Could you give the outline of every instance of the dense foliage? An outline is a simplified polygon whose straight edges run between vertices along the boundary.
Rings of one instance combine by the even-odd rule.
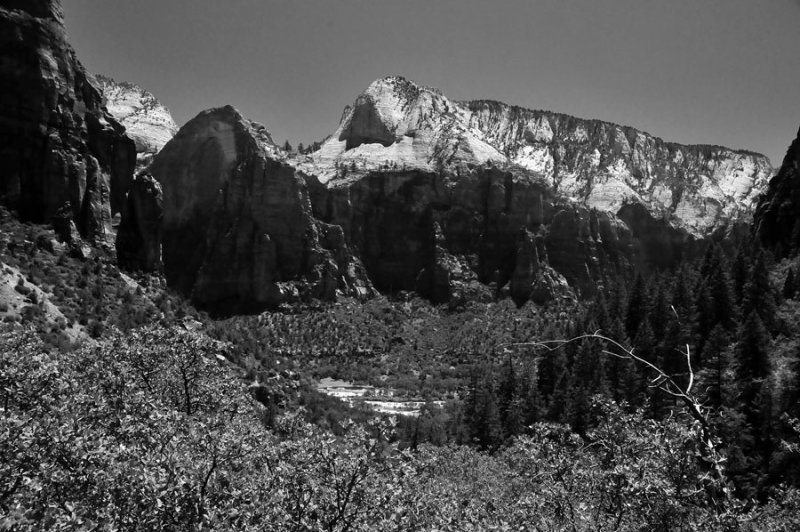
[[[182,329],[147,328],[65,353],[48,348],[32,335],[6,331],[0,338],[0,386],[3,394],[0,418],[0,530],[70,529],[369,530],[652,529],[714,530],[726,526],[753,529],[789,530],[797,528],[797,493],[782,493],[781,500],[750,510],[736,504],[719,504],[695,455],[695,427],[681,415],[661,423],[646,419],[642,412],[625,412],[609,400],[594,400],[591,406],[597,421],[583,439],[565,426],[541,423],[501,452],[490,454],[466,446],[420,447],[415,451],[399,451],[390,422],[346,425],[340,438],[304,422],[301,412],[280,416],[271,430],[263,422],[263,408],[249,395],[224,358],[231,346]]]
[[[41,289],[66,317],[54,324],[42,310],[44,303],[28,296],[31,311],[9,316],[1,344],[2,425],[0,429],[0,529],[74,528],[344,530],[407,529],[794,529],[800,468],[800,343],[797,259],[787,258],[776,264],[769,254],[745,244],[710,248],[702,259],[676,270],[628,279],[606,279],[596,298],[579,304],[568,298],[540,308],[530,303],[518,309],[509,299],[487,304],[470,303],[456,311],[411,297],[287,308],[277,312],[212,321],[166,290],[158,276],[126,277],[113,265],[113,254],[97,248],[88,257],[55,241],[50,230],[18,223],[2,214],[2,261]],[[349,405],[319,393],[313,384],[325,376],[391,389],[395,398],[427,401],[418,416],[379,420],[367,408]],[[592,337],[556,345],[550,340],[575,338],[594,330],[614,339],[685,387],[689,382],[709,424],[702,429],[677,398],[661,392],[644,364],[605,353],[609,345]],[[83,344],[75,349],[61,334],[67,326],[83,330]],[[708,441],[718,461],[708,461]]]
[[[700,260],[684,263],[677,271],[657,273],[632,280],[608,278],[595,299],[582,307],[565,302],[542,308],[530,304],[518,309],[508,301],[489,304],[473,304],[455,313],[417,300],[399,301],[376,300],[365,305],[349,303],[292,313],[269,313],[256,317],[238,317],[213,324],[211,334],[236,344],[239,357],[258,367],[294,366],[316,377],[333,377],[395,390],[402,397],[447,401],[441,409],[429,403],[417,418],[399,420],[399,438],[412,447],[422,442],[472,444],[494,452],[539,422],[564,423],[583,436],[596,423],[590,408],[593,396],[600,395],[642,411],[651,419],[662,420],[680,409],[680,401],[651,386],[652,372],[642,365],[603,353],[604,343],[589,339],[560,346],[540,344],[549,340],[573,338],[596,330],[634,349],[644,359],[686,384],[691,376],[695,378],[694,392],[710,414],[711,421],[724,444],[730,477],[740,498],[766,500],[774,488],[786,483],[797,486],[800,481],[800,462],[781,445],[796,438],[791,421],[800,417],[800,335],[793,259],[774,264],[769,254],[744,241],[736,246],[712,245]]]

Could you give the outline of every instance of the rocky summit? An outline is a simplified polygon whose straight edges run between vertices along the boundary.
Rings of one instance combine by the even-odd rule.
[[[626,205],[643,205],[652,215],[696,236],[705,236],[733,221],[749,220],[760,192],[774,172],[768,159],[763,155],[715,146],[693,146],[670,143],[633,128],[595,120],[587,120],[548,111],[535,111],[492,101],[454,102],[435,89],[424,87],[398,76],[378,79],[346,109],[338,128],[304,164],[325,183],[380,170],[419,170],[460,175],[476,167],[492,166],[516,173],[527,173],[555,192],[588,207],[616,214]]]
[[[108,112],[125,127],[127,135],[135,141],[137,156],[137,171],[144,169],[152,159],[175,134],[179,130],[169,111],[152,93],[130,82],[119,82],[109,77],[97,75],[97,79],[104,98]]]
[[[66,233],[71,233],[70,224],[85,238],[94,242],[106,242],[112,238],[111,215],[121,211],[133,175],[136,153],[134,143],[125,133],[125,129],[103,107],[103,98],[91,75],[86,72],[66,40],[62,10],[58,0],[4,1],[0,6],[0,102],[0,157],[3,162],[0,172],[0,202],[17,211],[22,219],[48,224],[55,218],[66,222]]]
[[[275,145],[265,127],[244,119],[232,106],[203,112],[184,126],[158,154],[149,169],[163,191],[163,219],[161,230],[164,270],[169,283],[201,306],[222,312],[245,311],[313,298],[330,300],[342,295],[365,297],[373,295],[374,291],[358,259],[350,252],[341,227],[324,223],[313,217],[306,180],[286,160],[286,154]],[[126,256],[146,258],[140,266],[147,269],[146,257],[151,257],[153,231],[138,231],[139,239],[130,239],[135,249],[125,249]],[[129,225],[148,227],[150,219],[160,214],[146,209],[131,209],[131,217],[145,212],[148,219],[134,221]]]
[[[712,146],[685,146],[666,142],[632,128],[543,111],[533,111],[490,101],[453,102],[438,91],[396,76],[377,80],[347,108],[337,129],[315,153],[297,158],[295,164],[307,175],[315,214],[325,222],[343,226],[349,242],[358,251],[374,285],[382,291],[415,290],[436,301],[451,301],[482,294],[482,298],[510,294],[518,303],[531,298],[540,303],[566,293],[567,284],[584,295],[593,292],[608,274],[675,265],[680,260],[697,252],[705,238],[722,234],[751,219],[757,197],[773,170],[763,155]]]

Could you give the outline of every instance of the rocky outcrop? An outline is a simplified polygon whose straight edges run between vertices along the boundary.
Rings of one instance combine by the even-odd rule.
[[[389,293],[412,289],[438,303],[457,298],[466,290],[474,294],[479,285],[483,285],[483,292],[495,296],[510,284],[511,294],[519,303],[530,298],[535,285],[552,288],[548,296],[537,290],[537,300],[550,299],[562,295],[563,279],[583,294],[592,293],[604,276],[647,267],[650,262],[647,250],[635,244],[631,229],[615,216],[561,200],[544,185],[526,175],[516,175],[496,169],[478,168],[455,179],[438,173],[406,172],[371,173],[362,178],[328,186],[308,176],[315,217],[343,228],[351,245],[358,252],[372,281],[379,290]],[[520,241],[520,234],[529,235],[537,243],[535,256],[532,245]]]
[[[99,87],[103,95],[108,112],[126,128],[126,133],[135,142],[137,157],[137,172],[143,170],[152,160],[155,155],[177,133],[178,128],[169,111],[153,94],[130,82],[118,82],[111,78],[98,75]]]
[[[244,119],[232,106],[203,112],[184,126],[153,160],[150,170],[163,189],[162,253],[167,281],[202,307],[219,312],[250,311],[303,299],[332,299],[341,294],[360,297],[371,296],[373,290],[358,260],[350,254],[342,228],[318,221],[313,217],[306,184],[295,168],[285,162],[285,155],[274,143],[264,127]]]
[[[135,146],[125,134],[124,128],[102,108],[102,95],[66,40],[61,7],[59,0],[4,1],[0,9],[0,105],[0,202],[17,211],[21,219],[46,224],[68,203],[72,219],[82,236],[92,242],[103,242],[111,238],[111,216],[122,209],[125,194],[132,178],[135,161]]]
[[[161,243],[163,212],[163,194],[161,186],[151,174],[143,173],[136,176],[128,193],[126,205],[118,232],[116,242],[118,261],[121,266],[130,270],[155,271],[161,269]]]
[[[767,159],[761,155],[711,146],[685,146],[669,143],[628,127],[547,112],[526,110],[494,102],[453,102],[437,91],[396,77],[376,81],[345,112],[339,128],[314,154],[293,161],[308,177],[316,217],[344,228],[349,243],[358,252],[375,286],[386,293],[412,289],[437,302],[452,300],[464,284],[491,289],[493,295],[509,294],[519,303],[532,299],[539,304],[570,293],[567,283],[580,294],[591,294],[608,277],[651,268],[669,267],[699,252],[703,241],[750,220],[755,198],[772,170]]]
[[[772,250],[780,258],[793,254],[800,249],[800,130],[798,136],[793,142],[788,150],[778,174],[770,181],[769,186],[759,203],[755,216],[754,230],[757,238],[762,244]]]
[[[492,166],[511,171],[527,172],[553,190],[588,207],[617,214],[625,205],[640,204],[653,216],[700,238],[736,221],[750,221],[757,197],[772,174],[771,164],[763,155],[715,146],[689,146],[667,142],[635,129],[596,120],[586,120],[552,112],[529,110],[492,101],[453,102],[437,91],[394,76],[376,81],[348,108],[338,129],[310,158],[298,162],[309,173],[316,173],[322,182],[350,180],[367,173],[388,170],[411,170],[460,175],[477,166]]]
[[[542,242],[537,243],[536,236],[524,228],[521,228],[517,242],[516,253],[516,261],[510,282],[510,295],[519,306],[529,300],[540,305],[545,304],[559,297],[568,297],[572,294],[567,280],[546,263],[539,259],[539,247],[546,254],[546,248]]]

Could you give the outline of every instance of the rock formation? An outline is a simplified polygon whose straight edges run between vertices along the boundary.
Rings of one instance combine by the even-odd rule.
[[[161,268],[161,243],[163,212],[163,194],[161,186],[150,174],[142,173],[135,177],[128,195],[116,241],[117,256],[119,264],[125,268],[134,270],[153,271]]]
[[[502,293],[505,286],[518,303],[531,298],[541,303],[566,292],[565,279],[581,293],[592,293],[605,276],[642,268],[670,266],[693,252],[700,240],[750,220],[755,199],[772,171],[765,156],[713,146],[684,146],[666,142],[631,128],[542,111],[532,111],[494,102],[452,102],[438,91],[395,77],[377,80],[345,112],[339,127],[320,150],[295,162],[307,175],[316,217],[343,227],[352,246],[358,251],[372,280],[381,291],[416,290],[437,302],[454,297],[454,279],[477,281]]]
[[[772,167],[765,156],[716,146],[687,146],[667,142],[635,129],[596,120],[586,120],[547,111],[534,111],[491,101],[453,102],[439,92],[396,76],[377,80],[346,110],[338,129],[309,160],[299,162],[308,173],[314,173],[325,183],[383,170],[413,170],[457,174],[478,166],[492,166],[511,171],[525,171],[558,193],[594,209],[616,213],[626,204],[641,204],[655,217],[701,238],[734,220],[749,220],[758,195],[772,174]]]
[[[142,170],[151,163],[152,159],[177,132],[178,127],[167,108],[151,93],[130,82],[118,82],[110,78],[98,75],[97,79],[104,98],[106,107],[109,113],[125,127],[127,135],[135,141],[137,156],[137,172]]]
[[[780,259],[800,249],[800,130],[798,136],[793,142],[788,150],[778,174],[770,181],[768,189],[760,201],[756,212],[754,225],[756,236],[765,246],[771,249]]]
[[[150,169],[164,190],[163,257],[168,282],[203,306],[217,310],[248,310],[305,298],[334,298],[338,294],[369,295],[373,286],[384,293],[415,291],[435,302],[453,304],[510,295],[519,305],[530,299],[537,303],[594,292],[609,276],[633,274],[637,270],[670,266],[701,249],[703,240],[750,221],[754,199],[772,170],[767,159],[760,155],[718,147],[673,145],[631,128],[487,102],[454,103],[437,91],[397,78],[387,78],[374,83],[345,112],[339,128],[315,153],[292,158],[276,146],[263,127],[248,121],[230,107],[204,112],[181,129],[154,159]]]
[[[452,281],[461,283],[475,281],[499,289],[507,285],[514,275],[520,250],[518,236],[523,229],[533,234],[542,250],[541,271],[551,266],[582,293],[591,293],[605,274],[625,272],[634,267],[644,267],[647,261],[640,249],[633,245],[631,230],[615,216],[560,200],[545,186],[529,176],[514,174],[491,168],[478,168],[457,177],[431,172],[406,171],[374,173],[329,187],[308,176],[315,215],[320,219],[343,227],[353,248],[357,250],[375,287],[384,292],[414,290],[435,301],[445,302],[454,295]],[[532,267],[528,281],[533,284],[539,270]]]
[[[341,228],[313,218],[306,183],[294,168],[285,162],[285,154],[274,143],[264,127],[244,119],[232,106],[203,112],[184,126],[153,160],[150,170],[163,189],[162,253],[167,281],[181,292],[189,294],[199,306],[221,312],[257,310],[287,302],[310,298],[331,299],[340,294],[362,297],[373,295],[373,290],[359,262],[349,251]]]
[[[82,236],[93,242],[105,242],[111,237],[111,216],[122,209],[125,194],[132,178],[135,161],[135,145],[125,134],[124,128],[102,108],[102,95],[66,40],[60,0],[4,1],[0,8],[0,50],[3,60],[0,64],[0,158],[3,162],[0,172],[0,202],[17,211],[22,219],[46,224],[68,203],[72,219]]]

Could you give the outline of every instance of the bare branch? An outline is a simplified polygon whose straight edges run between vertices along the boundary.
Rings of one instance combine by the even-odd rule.
[[[727,487],[727,481],[724,469],[725,458],[718,448],[718,440],[715,436],[705,408],[702,404],[691,392],[694,382],[694,372],[692,368],[690,346],[686,344],[686,352],[678,351],[685,355],[689,380],[685,389],[670,375],[651,362],[636,354],[633,348],[626,347],[615,340],[603,335],[599,329],[593,333],[583,334],[567,340],[563,340],[502,344],[497,347],[525,347],[542,348],[550,352],[554,351],[574,342],[588,339],[602,341],[616,350],[604,349],[600,352],[606,355],[631,360],[648,369],[655,375],[650,382],[649,387],[658,389],[683,403],[688,413],[700,425],[700,433],[699,438],[704,458],[710,466],[715,480],[721,485],[728,502],[730,498],[730,491]],[[672,306],[673,312],[677,313]]]

